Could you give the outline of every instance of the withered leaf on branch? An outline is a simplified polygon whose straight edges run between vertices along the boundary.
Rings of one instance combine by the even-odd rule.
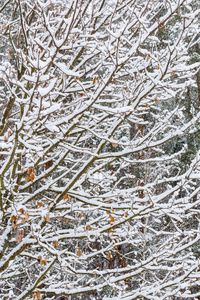
[[[48,222],[49,224],[50,220],[49,214],[48,214],[42,218],[44,218],[44,221]]]
[[[58,241],[53,241],[53,247],[56,248],[58,247]]]
[[[64,195],[64,200],[70,200],[70,196],[67,194]]]
[[[42,265],[46,265],[47,263],[47,256],[46,256],[43,258],[40,254],[38,257],[38,262]]]
[[[80,248],[77,248],[77,256],[80,257],[82,256],[82,252]]]
[[[36,300],[40,300],[41,298],[41,291],[38,290],[37,292],[34,292],[33,299]]]
[[[21,242],[24,236],[24,230],[22,229],[20,230],[19,230],[15,238],[17,242]]]
[[[113,216],[110,215],[110,218],[109,223],[112,225],[113,224],[115,220]]]
[[[32,175],[30,174],[35,173],[35,167],[31,167],[33,166],[29,167],[29,168],[27,172],[28,175]]]

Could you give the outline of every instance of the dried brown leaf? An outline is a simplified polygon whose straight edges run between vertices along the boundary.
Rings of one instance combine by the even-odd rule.
[[[80,248],[78,248],[77,251],[77,256],[80,257],[82,256],[82,252]]]
[[[53,241],[53,247],[56,249],[58,246],[58,241]]]
[[[24,232],[22,228],[21,230],[19,230],[15,238],[17,242],[21,242],[24,236]]]
[[[48,222],[49,224],[50,220],[49,214],[48,213],[45,217],[44,215],[44,221]]]
[[[150,58],[150,55],[147,56],[147,62]]]
[[[115,220],[113,216],[110,216],[110,221],[108,222],[112,225]]]

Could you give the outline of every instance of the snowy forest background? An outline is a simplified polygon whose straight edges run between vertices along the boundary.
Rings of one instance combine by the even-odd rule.
[[[0,236],[0,299],[68,300],[87,299],[125,299],[200,299],[200,104],[200,0],[0,0]]]

